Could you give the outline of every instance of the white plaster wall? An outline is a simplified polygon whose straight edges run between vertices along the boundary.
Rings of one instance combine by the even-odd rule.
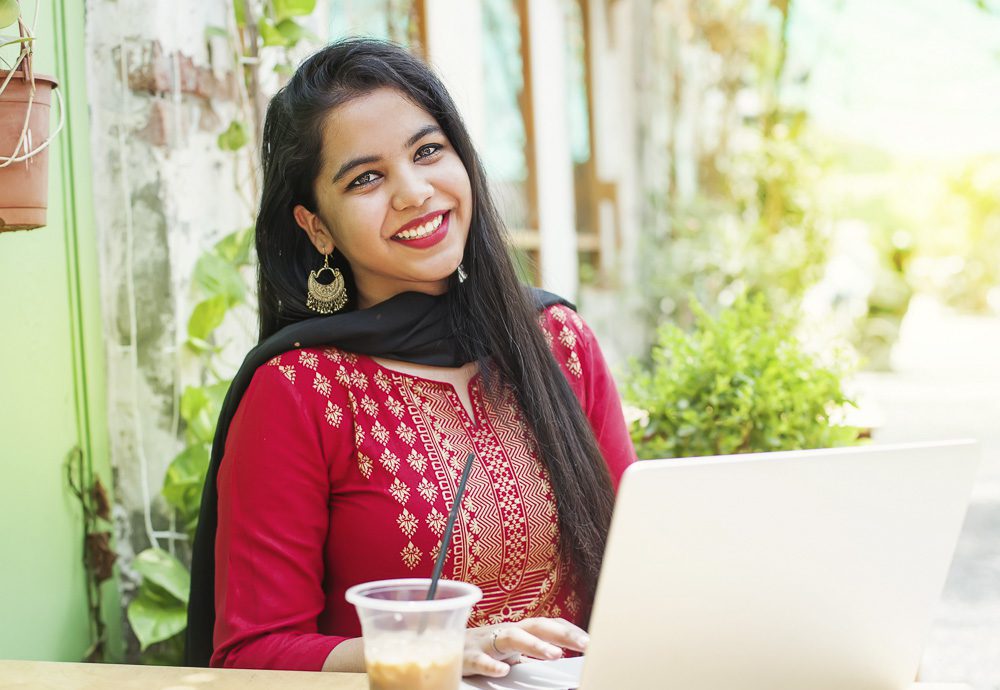
[[[160,533],[170,528],[155,506],[167,465],[182,446],[177,434],[179,391],[196,375],[190,357],[182,350],[187,320],[198,298],[189,287],[194,264],[201,252],[227,233],[250,224],[251,216],[235,190],[235,180],[249,178],[244,163],[217,148],[216,139],[235,113],[232,94],[218,85],[210,99],[181,91],[183,57],[223,80],[231,69],[223,42],[213,38],[212,63],[204,32],[207,26],[225,26],[227,3],[207,3],[200,0],[87,0],[87,50],[94,202],[98,233],[107,358],[109,419],[117,496],[128,518],[120,524],[119,547],[126,558],[154,541],[168,545]],[[161,47],[168,88],[154,93],[130,85],[130,79],[155,63],[151,47],[155,41]],[[233,339],[245,339],[239,349],[246,350],[249,335],[237,329]]]

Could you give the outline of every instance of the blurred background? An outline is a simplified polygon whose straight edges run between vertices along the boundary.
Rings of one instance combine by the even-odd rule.
[[[47,226],[0,234],[0,302],[6,322],[0,342],[0,435],[3,574],[3,620],[21,622],[0,629],[0,657],[175,662],[183,629],[190,540],[219,405],[233,373],[256,338],[252,237],[259,178],[257,143],[267,101],[303,57],[332,39],[361,34],[399,41],[434,65],[458,103],[498,196],[524,279],[576,300],[616,371],[642,457],[704,453],[689,438],[721,452],[975,437],[983,443],[983,463],[952,570],[930,632],[921,671],[923,680],[970,682],[977,690],[1000,688],[1000,3],[985,0],[137,0],[0,0],[19,11],[34,34],[34,69],[56,75],[63,110],[53,104],[52,126],[66,119],[49,150]],[[714,399],[752,391],[750,407],[697,404],[709,381],[724,380]],[[768,389],[750,368],[755,356],[784,370]],[[802,357],[788,360],[785,346],[759,339],[783,326]],[[710,346],[736,342],[754,357],[726,359]],[[16,61],[20,44],[0,48],[0,75]],[[797,427],[783,413],[808,409]]]

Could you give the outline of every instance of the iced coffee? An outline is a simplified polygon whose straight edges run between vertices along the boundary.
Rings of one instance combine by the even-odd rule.
[[[366,583],[349,589],[345,597],[356,606],[362,627],[367,671],[371,690],[456,690],[460,687],[465,630],[472,606],[481,596],[481,590],[467,583],[439,580],[434,600],[426,600],[430,579],[406,579]]]
[[[385,635],[370,649],[366,642],[365,656],[371,690],[399,690],[405,688],[415,690],[458,690],[461,680],[463,639],[454,635],[422,634],[405,632],[395,635]]]

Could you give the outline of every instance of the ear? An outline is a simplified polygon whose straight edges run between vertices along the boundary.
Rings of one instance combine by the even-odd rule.
[[[320,253],[324,255],[332,253],[335,245],[331,234],[319,216],[300,204],[293,207],[293,215],[296,222],[308,236],[311,242]]]

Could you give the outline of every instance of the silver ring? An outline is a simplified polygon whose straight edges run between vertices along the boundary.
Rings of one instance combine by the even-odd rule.
[[[496,628],[492,631],[491,640],[491,645],[496,654],[497,654],[503,657],[505,653],[499,650],[496,645],[496,641],[501,631],[501,628]]]

